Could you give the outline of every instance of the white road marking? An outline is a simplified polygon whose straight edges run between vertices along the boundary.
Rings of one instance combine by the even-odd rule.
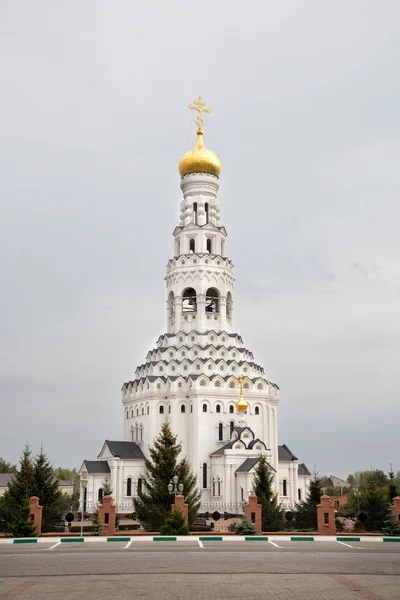
[[[57,547],[57,546],[61,544],[60,540],[59,542],[58,542],[49,548],[47,549],[51,550]]]
[[[354,547],[346,543],[339,541],[336,542],[350,548],[354,548]]]
[[[274,542],[270,540],[268,540],[268,544],[269,543],[278,548],[285,548],[280,546]]]
[[[132,543],[133,540],[131,539],[126,545],[124,548],[124,549],[129,548]]]
[[[204,548],[204,546],[202,542],[203,541],[198,540],[198,543],[201,548]]]

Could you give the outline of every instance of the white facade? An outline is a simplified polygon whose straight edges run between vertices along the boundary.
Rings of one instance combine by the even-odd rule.
[[[279,400],[279,387],[267,379],[263,367],[256,363],[252,354],[234,328],[233,313],[234,266],[226,254],[226,231],[221,222],[218,196],[219,179],[215,174],[193,172],[181,177],[182,198],[179,223],[174,232],[174,252],[166,267],[166,289],[167,331],[158,338],[155,348],[149,351],[143,364],[138,366],[132,379],[122,386],[122,398],[124,425],[124,441],[141,450],[145,457],[164,420],[168,420],[197,476],[202,496],[201,512],[214,511],[236,513],[251,492],[255,462],[264,453],[275,472],[274,485],[281,502],[287,507],[306,497],[309,472],[285,446],[278,447],[277,413]],[[86,501],[88,511],[98,502],[98,491],[105,477],[110,477],[115,500],[120,512],[132,510],[132,498],[136,493],[138,481],[144,476],[143,458],[129,459],[110,453],[106,443],[97,459],[108,462],[110,473],[95,473],[96,465],[82,468],[89,480]],[[239,393],[237,377],[244,376],[243,393],[249,407],[243,418],[238,415],[236,409]],[[127,490],[128,478],[132,486]]]

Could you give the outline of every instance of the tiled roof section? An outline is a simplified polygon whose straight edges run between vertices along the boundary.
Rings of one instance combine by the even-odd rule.
[[[305,475],[310,476],[311,474],[310,472],[304,463],[302,463],[298,465],[298,475]]]
[[[282,446],[278,446],[278,461],[281,462],[285,462],[289,461],[298,460],[298,459],[290,450],[285,443]]]
[[[125,441],[112,441],[106,440],[106,443],[110,451],[113,456],[118,457],[122,459],[144,459],[143,453],[139,445],[133,442]]]
[[[73,485],[73,481],[71,480],[59,480],[58,482],[60,487],[72,487]]]
[[[238,441],[237,439],[233,440],[232,440],[224,446],[220,448],[211,454],[211,456],[216,455],[223,455],[225,450],[232,449],[234,443]]]
[[[11,481],[14,476],[14,474],[12,473],[0,473],[0,488],[6,488]]]
[[[260,459],[260,457],[256,457],[252,458],[249,458],[244,461],[241,466],[237,468],[236,472],[248,472],[257,464]]]
[[[85,460],[84,463],[86,467],[88,473],[109,474],[110,472],[110,468],[107,462],[108,461],[89,461]]]

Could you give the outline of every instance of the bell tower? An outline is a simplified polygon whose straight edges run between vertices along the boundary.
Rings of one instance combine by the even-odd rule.
[[[166,278],[167,288],[167,319],[168,333],[187,332],[194,330],[201,332],[211,330],[232,332],[232,294],[234,279],[234,268],[232,263],[226,256],[226,242],[227,232],[220,222],[220,207],[218,198],[219,176],[222,168],[219,157],[205,146],[203,138],[203,114],[212,112],[200,97],[188,107],[198,112],[197,123],[197,140],[195,146],[180,159],[179,168],[183,198],[180,207],[180,221],[174,232],[174,257],[168,262]]]

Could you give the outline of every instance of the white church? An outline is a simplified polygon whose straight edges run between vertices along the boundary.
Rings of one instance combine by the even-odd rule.
[[[277,411],[280,397],[278,385],[267,379],[264,368],[255,362],[253,354],[245,345],[240,334],[235,331],[233,306],[234,267],[227,255],[227,232],[221,221],[220,206],[218,198],[221,164],[219,157],[205,146],[203,139],[203,113],[211,112],[200,97],[188,108],[198,111],[196,144],[179,162],[180,184],[182,195],[179,223],[174,230],[174,252],[166,267],[167,332],[160,335],[154,348],[147,353],[144,363],[138,366],[133,377],[122,386],[123,441],[105,441],[96,460],[84,460],[79,474],[87,481],[81,493],[81,507],[90,514],[102,500],[104,479],[109,479],[118,513],[133,513],[133,499],[144,483],[144,460],[164,421],[168,420],[197,478],[201,496],[200,514],[215,513],[241,514],[243,503],[251,492],[255,468],[261,455],[265,455],[274,473],[275,491],[284,507],[289,508],[306,497],[311,474],[286,445],[278,445]]]

